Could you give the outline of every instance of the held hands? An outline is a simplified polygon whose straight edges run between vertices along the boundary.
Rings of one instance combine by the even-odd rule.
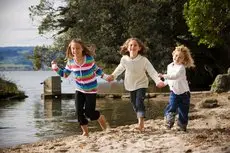
[[[160,73],[159,72],[158,77],[163,78],[164,78],[162,73]]]
[[[163,81],[165,81],[165,80],[167,76],[167,74],[164,74],[160,73],[159,72],[158,77],[161,77],[159,78]]]
[[[113,81],[114,80],[114,76],[112,75],[102,74],[101,78],[109,82]]]
[[[166,86],[162,80],[161,82],[160,82],[156,85],[158,88],[162,88]]]
[[[114,76],[113,75],[109,75],[107,78],[107,81],[110,82],[114,80]]]
[[[113,75],[110,75],[104,74],[100,77],[103,79],[109,82],[113,81],[114,79]]]
[[[158,88],[162,88],[166,86],[162,80],[161,82],[160,82],[156,85]],[[159,78],[164,79],[164,74],[160,73],[159,72],[158,77],[161,77]]]

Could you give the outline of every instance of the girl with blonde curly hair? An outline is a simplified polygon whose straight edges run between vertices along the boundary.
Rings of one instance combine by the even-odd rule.
[[[167,73],[165,74],[159,74],[159,76],[165,79],[164,83],[169,86],[170,90],[170,94],[169,101],[168,105],[166,106],[165,113],[166,124],[167,128],[171,129],[173,126],[175,121],[175,117],[178,112],[178,120],[177,125],[179,126],[179,130],[186,131],[188,123],[188,117],[190,101],[190,91],[186,75],[186,68],[190,68],[195,67],[193,58],[192,58],[190,50],[185,46],[181,45],[174,48],[176,49],[172,52],[173,62],[168,65],[167,68]]]

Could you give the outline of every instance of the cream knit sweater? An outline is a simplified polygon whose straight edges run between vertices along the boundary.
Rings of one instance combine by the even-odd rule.
[[[125,75],[124,84],[126,90],[131,91],[138,90],[136,89],[143,88],[148,88],[149,81],[146,72],[147,72],[149,76],[153,79],[156,84],[156,85],[161,81],[159,77],[157,72],[147,58],[143,56],[139,55],[136,58],[132,59],[127,55],[124,55],[121,59],[119,64],[112,74],[115,77],[113,78],[117,78],[121,73],[125,71]]]

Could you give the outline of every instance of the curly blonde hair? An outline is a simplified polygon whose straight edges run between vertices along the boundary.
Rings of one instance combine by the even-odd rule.
[[[146,54],[147,50],[147,48],[141,40],[137,38],[130,38],[126,40],[124,44],[120,47],[120,54],[123,55],[129,55],[128,49],[128,45],[130,41],[135,40],[137,42],[141,49],[142,50],[138,51],[138,55],[139,54],[143,55]]]
[[[76,39],[72,39],[69,44],[66,50],[66,55],[65,59],[73,59],[73,55],[71,51],[71,46],[73,43],[77,43],[80,44],[83,50],[82,53],[84,55],[94,56],[95,54],[95,45],[92,45],[88,47],[84,44],[82,40],[78,39],[74,38]]]
[[[190,50],[185,46],[184,45],[180,45],[176,47],[175,48],[175,49],[172,53],[173,56],[175,52],[181,52],[179,53],[183,54],[184,58],[183,62],[181,63],[184,64],[185,67],[189,68],[193,68],[195,67],[193,58],[192,58]]]

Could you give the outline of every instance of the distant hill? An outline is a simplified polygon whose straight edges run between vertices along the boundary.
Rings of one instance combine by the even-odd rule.
[[[0,71],[7,70],[5,71],[12,70],[33,70],[33,66],[31,61],[26,58],[27,56],[32,54],[33,52],[34,47],[33,46],[29,47],[23,47],[19,46],[21,47],[14,46],[16,47],[0,47]]]

